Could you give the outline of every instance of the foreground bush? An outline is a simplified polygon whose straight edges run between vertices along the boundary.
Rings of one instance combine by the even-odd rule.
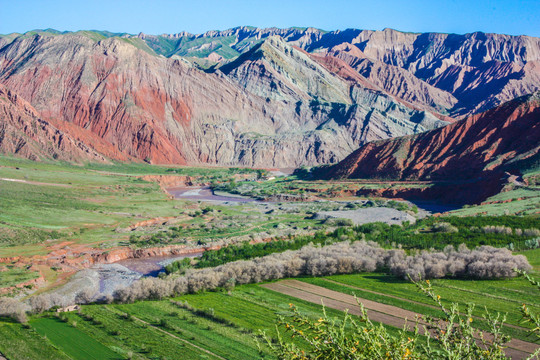
[[[361,315],[357,318],[345,313],[343,320],[331,319],[323,309],[323,316],[317,320],[302,315],[294,307],[294,315],[289,319],[280,317],[277,324],[278,332],[277,342],[273,340],[264,333],[260,332],[268,345],[278,358],[283,360],[296,359],[360,360],[377,359],[465,359],[469,360],[488,359],[507,359],[504,352],[504,344],[511,339],[501,333],[504,319],[486,314],[486,319],[491,330],[488,336],[479,336],[479,332],[472,326],[473,320],[472,315],[473,307],[469,306],[464,314],[460,313],[457,304],[445,309],[440,300],[440,296],[434,295],[428,280],[423,284],[417,284],[421,290],[434,300],[444,314],[442,319],[427,317],[416,319],[415,327],[402,329],[397,335],[391,335],[382,324],[375,325],[370,321],[364,308],[360,303]],[[297,343],[284,340],[283,333],[288,333],[291,337],[301,338],[307,346],[298,347]],[[431,334],[427,342],[420,341],[420,334]]]

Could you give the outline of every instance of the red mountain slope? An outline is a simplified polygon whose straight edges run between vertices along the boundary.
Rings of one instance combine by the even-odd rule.
[[[404,180],[420,179],[425,180],[464,180],[484,177],[517,167],[518,161],[530,160],[538,156],[540,145],[540,92],[510,101],[498,107],[447,126],[420,134],[369,143],[361,147],[340,163],[330,168],[325,177],[334,178],[388,178]]]
[[[110,158],[121,160],[131,159],[150,160],[155,163],[239,165],[265,167],[288,167],[338,162],[365,141],[420,132],[447,124],[434,116],[399,103],[383,93],[367,91],[330,72],[301,51],[294,49],[280,38],[270,37],[224,68],[204,72],[180,57],[166,58],[149,52],[141,39],[113,38],[98,40],[88,34],[70,34],[55,36],[44,34],[18,37],[0,50],[0,83],[19,94],[35,108],[43,119]]]
[[[0,153],[6,153],[24,157],[34,160],[40,160],[46,158],[77,162],[82,161],[106,161],[105,158],[84,144],[74,139],[69,135],[56,128],[46,121],[39,118],[37,112],[31,105],[16,94],[0,84]]]

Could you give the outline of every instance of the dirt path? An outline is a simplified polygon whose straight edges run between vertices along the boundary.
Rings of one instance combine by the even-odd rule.
[[[1,181],[15,182],[33,185],[46,186],[52,186],[59,187],[70,188],[73,186],[71,185],[66,184],[48,183],[31,181],[18,179],[4,178],[0,178]]]
[[[295,280],[283,280],[276,283],[266,284],[261,285],[262,287],[304,300],[314,303],[323,303],[327,307],[343,311],[348,310],[350,314],[360,315],[361,311],[354,296],[327,289],[314,285]],[[378,303],[370,300],[358,298],[358,301],[363,304],[367,312],[368,317],[373,321],[379,322],[399,328],[407,327],[408,329],[412,330],[415,324],[415,319],[421,318],[421,314],[399,308],[399,307]],[[505,345],[507,345],[506,353],[513,359],[522,359],[526,358],[540,347],[539,345],[527,342],[517,339],[513,339]],[[419,324],[425,324],[423,320],[419,320]]]
[[[192,347],[204,352],[214,357],[219,359],[226,360],[226,359],[206,349],[192,343],[175,335],[164,330],[152,324],[134,316],[132,316],[133,319],[140,322],[173,338],[183,342],[187,344]],[[127,314],[120,311],[114,311],[107,307],[105,307],[107,310],[113,313],[120,313],[124,315],[128,315]]]
[[[431,308],[436,310],[440,310],[439,307],[432,305],[400,297],[393,295],[382,293],[362,288],[347,284],[341,283],[340,282],[325,278],[322,279],[322,280],[339,285],[350,288],[353,290],[355,289],[373,294],[395,299],[406,302]],[[505,324],[504,326],[516,329],[525,331],[529,331],[530,329],[515,325],[511,324]],[[478,319],[483,319],[477,316],[473,316],[473,318]],[[459,288],[455,289],[463,290]],[[486,296],[490,296],[487,293]]]

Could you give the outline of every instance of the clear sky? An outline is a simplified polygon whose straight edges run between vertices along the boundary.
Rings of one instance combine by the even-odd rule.
[[[59,30],[106,30],[118,32],[158,34],[184,32],[201,33],[210,30],[221,30],[243,25],[262,27],[273,27],[310,26],[327,30],[353,28],[379,30],[387,27],[403,31],[462,33],[478,31],[520,35],[540,36],[540,0],[391,0],[261,0],[257,1],[239,0],[129,0],[0,0],[0,33],[23,32],[35,29],[53,28]]]

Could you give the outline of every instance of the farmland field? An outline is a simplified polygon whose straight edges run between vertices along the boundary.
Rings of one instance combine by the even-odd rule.
[[[391,186],[425,187],[430,184],[384,184],[356,182],[336,183],[326,187],[324,183],[305,181],[297,177],[265,181],[237,181],[235,176],[250,174],[248,169],[161,167],[142,164],[80,165],[37,163],[0,156],[0,177],[11,181],[0,180],[0,258],[7,259],[0,267],[0,287],[11,286],[43,275],[48,283],[35,294],[56,290],[69,280],[67,276],[79,270],[77,261],[88,253],[103,254],[119,249],[141,250],[172,246],[188,246],[202,249],[213,244],[228,245],[220,249],[208,250],[200,257],[167,266],[172,278],[188,271],[216,266],[238,260],[247,260],[308,245],[325,246],[344,241],[371,240],[385,249],[400,247],[410,255],[421,249],[443,249],[448,245],[466,244],[471,248],[482,245],[510,248],[526,256],[533,267],[532,276],[540,275],[540,250],[533,244],[540,226],[536,215],[515,216],[494,212],[497,216],[461,217],[459,211],[438,217],[424,217],[412,203],[385,200],[348,198],[348,191]],[[293,316],[291,304],[311,319],[320,319],[322,312],[319,294],[303,292],[304,300],[278,291],[280,282],[269,282],[183,295],[178,297],[122,304],[118,303],[83,305],[81,312],[30,314],[28,324],[22,325],[5,318],[0,318],[0,354],[10,359],[177,359],[235,359],[276,358],[261,338],[261,331],[276,340],[276,321]],[[517,341],[531,342],[530,326],[521,321],[520,305],[525,304],[533,311],[540,311],[537,291],[523,278],[494,280],[452,279],[432,279],[433,288],[447,306],[455,302],[464,310],[467,303],[477,304],[473,314],[476,328],[488,330],[486,321],[482,320],[485,310],[507,314],[507,324],[502,331]],[[351,295],[385,306],[392,306],[406,313],[440,316],[442,312],[411,283],[379,269],[378,272],[295,278],[297,286],[342,294],[352,308]],[[277,197],[275,202],[213,203],[174,199],[165,192],[161,183],[142,176],[189,176],[192,182],[259,198]],[[401,226],[381,222],[355,226],[350,221],[320,217],[322,213],[382,207],[396,209],[415,217],[416,222],[406,222]],[[534,202],[534,191],[518,188],[499,196],[494,202],[523,197]],[[299,197],[320,196],[318,201],[281,201],[283,196]],[[343,316],[342,307],[325,309],[335,319]],[[34,289],[22,289],[14,295],[23,300]],[[301,347],[307,345],[285,333],[283,337]],[[399,325],[384,325],[390,333],[397,334]]]
[[[48,338],[54,344],[60,348],[65,353],[72,358],[88,360],[111,359],[117,359],[119,355],[73,326],[67,324],[56,319],[46,318],[41,318],[31,322],[31,326],[35,329],[37,333]]]
[[[0,289],[12,286],[37,278],[39,275],[39,273],[11,266],[0,267]]]
[[[31,318],[29,330],[18,324],[0,321],[0,353],[11,357],[10,345],[24,340],[29,345],[25,352],[44,359],[68,357],[75,358],[128,358],[141,359],[150,357],[175,358],[172,354],[181,354],[184,359],[218,358],[235,359],[258,358],[274,358],[263,344],[261,354],[256,343],[259,329],[272,336],[276,335],[274,324],[280,316],[288,317],[292,315],[290,304],[294,304],[300,312],[314,319],[321,317],[321,305],[302,300],[267,289],[258,285],[242,285],[230,291],[218,291],[187,295],[178,298],[153,301],[142,301],[130,304],[92,305],[83,306],[81,312],[61,314],[60,318],[43,315]],[[532,309],[539,310],[537,291],[520,278],[505,280],[466,281],[445,279],[433,281],[433,288],[444,298],[444,303],[457,302],[462,306],[469,301],[477,304],[476,316],[482,316],[484,305],[491,311],[508,312],[508,325],[504,331],[515,338],[530,342],[531,338],[520,322],[519,307],[522,301],[528,303]],[[434,305],[410,283],[382,273],[339,275],[317,278],[298,278],[299,281],[347,294],[354,294],[359,297],[411,311],[431,315],[441,315]],[[43,354],[31,346],[42,341],[47,337]],[[524,252],[533,262],[537,261],[538,250]],[[329,316],[340,318],[340,311],[328,308]],[[70,348],[71,343],[90,344],[82,347]],[[484,323],[477,317],[475,322],[481,329]],[[398,329],[386,326],[394,333]]]

